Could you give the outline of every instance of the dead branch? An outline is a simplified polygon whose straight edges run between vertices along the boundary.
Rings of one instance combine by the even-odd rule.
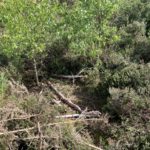
[[[86,78],[88,76],[82,75],[57,75],[53,74],[55,75],[50,75],[53,77],[67,79],[77,79]]]
[[[35,75],[37,86],[39,86],[40,85],[39,80],[39,75],[38,77],[39,73],[38,75],[37,63],[36,59],[33,59],[33,63]]]
[[[42,148],[43,142],[42,137],[42,133],[39,121],[37,124],[37,125],[39,137],[39,150],[43,149]]]
[[[57,119],[62,118],[73,118],[71,119],[80,118],[99,118],[101,114],[99,111],[89,111],[91,112],[87,112],[80,114],[76,114],[66,115],[56,116]]]
[[[58,91],[52,84],[49,80],[48,82],[48,85],[55,93],[62,102],[67,105],[74,110],[79,111],[77,112],[82,113],[82,109],[77,105],[71,102],[69,99],[65,98],[63,94]]]
[[[90,144],[86,142],[79,142],[80,144],[89,146],[90,147],[96,150],[103,150],[103,149],[94,145]]]
[[[85,115],[79,114],[72,114],[70,115],[64,115],[56,116],[57,119],[66,118],[73,118],[73,119],[81,117],[85,117]]]
[[[99,111],[91,111],[87,112],[84,112],[83,115],[84,115],[88,118],[99,118],[101,114]]]
[[[42,137],[36,136],[30,136],[32,137],[22,138],[24,140],[32,140],[36,139],[39,140],[40,138],[45,139],[49,139],[51,137],[47,136],[40,136]]]
[[[1,119],[0,123],[5,122],[11,121],[14,120],[25,120],[37,117],[40,115],[36,114],[34,115],[25,115],[18,117],[8,119],[2,120]]]
[[[11,92],[16,93],[14,92],[19,93],[23,93],[21,94],[25,93],[23,94],[29,94],[29,92],[26,86],[22,84],[20,84],[17,82],[12,78],[8,81],[8,84],[10,88]]]
[[[69,121],[61,122],[52,123],[46,124],[40,126],[41,128],[46,127],[54,126],[57,125],[70,124],[78,122],[93,121],[98,121],[102,119],[92,118],[94,119],[78,119],[70,121],[69,119]],[[38,128],[36,127],[38,126],[32,126],[34,127],[20,129],[11,131],[0,132],[0,136],[6,136],[11,134],[15,134],[21,132],[25,132],[29,133],[29,131],[31,131]]]
[[[61,103],[60,105],[61,101],[54,99],[53,99],[51,100],[52,104],[58,104],[56,105],[61,106]]]
[[[72,118],[70,119],[83,118],[99,118],[101,114],[99,111],[94,111],[84,112],[84,110],[81,114],[77,114],[63,115],[57,116],[54,118],[59,119],[63,118],[61,119],[65,118],[63,119],[67,118],[66,119]],[[0,121],[0,123],[2,123],[10,121],[21,120],[25,120],[29,119],[44,116],[39,114],[38,114],[35,114],[31,115],[25,115],[18,117],[7,119],[4,120],[4,119]]]
[[[80,114],[79,116],[79,114],[75,114],[72,116],[62,116],[64,117],[60,116],[63,118],[63,117],[65,118],[69,117],[70,118],[78,118],[80,116],[87,118],[97,118],[102,114],[98,111],[95,111],[85,112],[77,105],[73,103],[68,99],[54,87],[50,81],[49,80],[48,85],[55,93],[62,102],[66,104],[71,108],[74,110],[78,111]],[[58,116],[55,118],[59,118]]]
[[[10,131],[1,132],[0,135],[0,136],[4,135],[7,136],[5,135],[15,134],[21,132],[27,132],[27,133],[32,130],[36,128],[37,127],[31,127],[29,128],[25,128],[16,130]]]
[[[79,144],[86,145],[96,150],[104,150],[101,148],[86,142],[81,141],[83,142],[79,141],[78,142]],[[49,139],[51,137],[47,136],[40,136],[42,137],[36,136],[31,136],[33,137],[23,138],[23,140],[35,140],[35,139],[39,140],[39,138],[45,139]]]

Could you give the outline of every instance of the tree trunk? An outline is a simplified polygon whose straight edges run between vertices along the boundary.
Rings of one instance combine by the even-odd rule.
[[[35,75],[37,86],[39,86],[39,79],[38,75],[37,64],[36,59],[34,59],[34,69]]]

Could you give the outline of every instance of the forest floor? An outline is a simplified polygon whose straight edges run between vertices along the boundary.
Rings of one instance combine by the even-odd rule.
[[[39,139],[46,144],[41,144],[41,147],[50,147],[55,149],[63,143],[63,140],[54,140],[53,137],[58,136],[59,132],[55,129],[55,124],[60,127],[62,132],[68,131],[72,139],[69,139],[75,144],[79,139],[73,134],[77,128],[77,133],[81,132],[81,136],[80,139],[84,139],[87,141],[86,144],[80,144],[85,148],[90,150],[94,149],[98,149],[89,138],[90,138],[89,133],[84,131],[84,129],[91,124],[92,118],[88,118],[86,121],[86,118],[59,118],[61,116],[71,115],[77,114],[81,114],[75,111],[70,107],[62,102],[57,96],[50,88],[42,86],[37,87],[37,86],[30,87],[28,90],[25,85],[19,83],[19,82],[12,80],[8,81],[8,82],[8,88],[5,96],[1,94],[0,109],[0,114],[1,118],[0,125],[0,134],[1,138],[0,143],[2,143],[6,146],[14,148],[15,146],[16,150],[21,144],[17,141],[23,140],[25,145],[34,145],[33,147],[37,147],[39,144]],[[91,93],[91,95],[87,90],[83,88],[81,84],[77,84],[71,81],[67,81],[55,79],[51,79],[52,84],[65,98],[81,108],[85,112],[97,110],[99,106],[97,107],[95,102],[99,100]],[[101,118],[93,120],[97,122],[104,120],[105,122],[105,118]],[[45,141],[47,137],[52,140],[53,138],[53,142]],[[59,138],[63,136],[64,138],[68,138],[64,133],[60,133],[62,134]],[[9,144],[4,143],[9,140]],[[36,126],[41,125],[40,129]],[[38,131],[33,131],[37,128]],[[69,125],[73,123],[75,125]],[[67,146],[64,148],[68,149]],[[42,134],[42,137],[39,136]]]

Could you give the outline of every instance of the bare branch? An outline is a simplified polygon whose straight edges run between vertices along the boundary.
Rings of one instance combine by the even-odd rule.
[[[50,75],[53,77],[67,79],[74,79],[87,78],[87,76],[83,75],[57,75],[53,74],[55,75]]]
[[[42,144],[43,146],[42,142],[43,144],[42,137],[42,133],[39,121],[37,124],[37,125],[39,137],[39,150],[42,150]]]
[[[71,102],[71,101],[64,97],[64,95],[57,90],[52,84],[49,80],[48,85],[52,90],[53,90],[60,100],[74,110],[79,111],[77,112],[82,113],[82,109],[77,105]]]
[[[39,116],[39,114],[34,114],[36,115],[24,115],[19,117],[13,118],[2,120],[1,119],[0,123],[5,122],[11,121],[14,120],[24,120],[29,119],[33,117],[34,118]]]
[[[92,118],[94,119],[82,119],[72,120],[61,122],[52,123],[46,124],[40,126],[41,128],[46,127],[47,127],[64,124],[70,124],[78,122],[93,121],[98,121],[103,119]],[[0,136],[3,136],[4,134],[4,136],[12,134],[15,134],[19,132],[25,132],[29,133],[29,131],[31,131],[37,128],[37,126],[35,126],[33,127],[20,129],[11,131],[1,132],[0,131]]]
[[[103,149],[94,145],[90,144],[86,142],[78,142],[81,144],[86,145],[96,150],[103,150]]]
[[[66,115],[56,116],[56,118],[99,118],[101,114],[99,111],[89,111],[91,112],[87,112],[80,114],[76,114]]]

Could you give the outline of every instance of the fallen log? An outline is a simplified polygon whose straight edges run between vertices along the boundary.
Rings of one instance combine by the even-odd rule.
[[[60,100],[74,110],[80,113],[82,113],[82,109],[77,105],[73,103],[68,99],[64,97],[64,95],[57,90],[52,84],[49,80],[47,83],[47,84],[55,93]]]
[[[50,81],[47,82],[49,83],[47,83],[49,87],[53,90],[59,99],[65,104],[74,110],[80,113],[81,114],[75,114],[67,116],[69,115],[59,116],[55,117],[57,118],[77,118],[81,117],[90,118],[99,118],[101,114],[99,111],[92,111],[86,112],[88,111],[83,111],[79,106],[73,103],[68,99],[54,87]]]

